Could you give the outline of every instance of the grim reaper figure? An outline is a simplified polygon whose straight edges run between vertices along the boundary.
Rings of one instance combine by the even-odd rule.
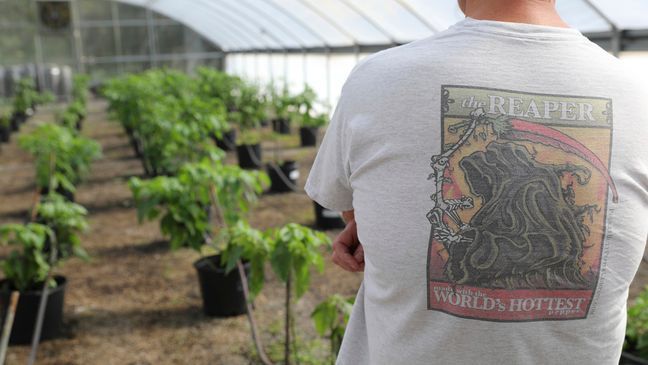
[[[489,288],[520,289],[550,288],[555,289],[589,289],[593,284],[582,272],[582,257],[589,230],[584,220],[600,208],[592,205],[579,206],[575,202],[575,193],[572,185],[563,187],[560,177],[571,173],[576,184],[587,185],[592,174],[588,168],[571,164],[555,165],[540,163],[521,141],[530,141],[557,148],[581,157],[603,173],[613,192],[613,201],[617,200],[615,186],[599,159],[582,145],[554,129],[533,123],[500,116],[496,118],[489,117],[480,108],[471,113],[471,118],[455,128],[465,130],[459,141],[441,154],[433,157],[431,165],[434,171],[429,178],[435,180],[436,189],[432,196],[433,206],[427,216],[432,226],[431,239],[441,243],[449,255],[443,272],[451,283]],[[486,139],[486,133],[495,133],[499,138],[488,144],[485,151],[477,151],[458,161],[472,195],[481,199],[482,204],[468,222],[462,222],[458,210],[475,209],[471,196],[463,196],[459,199],[443,199],[443,186],[448,180],[449,157],[472,137]]]

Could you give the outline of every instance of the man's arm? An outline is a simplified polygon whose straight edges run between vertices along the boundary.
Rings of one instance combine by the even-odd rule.
[[[332,258],[333,262],[345,270],[352,272],[359,272],[364,270],[364,253],[362,244],[358,240],[356,223],[355,221],[354,210],[341,212],[346,225],[345,229],[338,235],[334,241]]]

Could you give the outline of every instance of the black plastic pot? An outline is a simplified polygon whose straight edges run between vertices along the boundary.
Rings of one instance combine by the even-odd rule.
[[[296,161],[289,160],[279,164],[268,164],[267,169],[268,175],[271,181],[270,191],[279,193],[295,191],[299,177],[298,165]]]
[[[14,113],[11,115],[10,122],[10,126],[12,131],[18,131],[19,128],[21,124],[25,121],[26,117],[27,116],[23,113]]]
[[[286,134],[286,135],[291,133],[290,125],[290,121],[288,119],[280,118],[278,119],[273,119],[272,121],[272,125],[273,131],[274,131],[281,134]]]
[[[10,125],[0,125],[0,142],[9,142],[11,132]]]
[[[220,264],[220,255],[215,255],[201,258],[194,263],[198,275],[203,302],[203,311],[207,316],[226,317],[241,315],[247,313],[245,298],[239,273],[236,267],[228,273],[225,273],[225,269]],[[246,275],[249,274],[249,263],[244,264]]]
[[[43,292],[39,290],[21,292],[18,302],[13,325],[10,337],[10,344],[27,344],[31,343],[42,293]],[[41,341],[52,339],[60,336],[62,331],[63,321],[64,296],[67,282],[65,278],[61,276],[54,276],[57,286],[48,290],[47,301],[41,334]],[[6,311],[10,300],[11,290],[8,282],[4,280],[0,282],[0,300],[2,303],[2,320],[6,315]]]
[[[300,130],[301,147],[307,147],[316,146],[317,142],[317,138],[319,129],[318,127],[301,127]]]
[[[218,148],[219,148],[225,151],[232,151],[236,149],[236,130],[230,130],[223,133],[222,138],[218,138],[214,137],[214,140]]]
[[[621,357],[619,364],[620,365],[648,365],[648,359],[644,359],[630,353],[626,352],[622,352]]]
[[[263,167],[262,162],[262,154],[261,145],[262,144],[258,143],[253,145],[241,145],[237,146],[237,155],[240,168],[249,169],[259,169]]]
[[[314,201],[315,214],[316,220],[316,226],[320,229],[340,229],[345,227],[345,224],[342,218],[341,213],[333,211],[329,209],[323,207]]]

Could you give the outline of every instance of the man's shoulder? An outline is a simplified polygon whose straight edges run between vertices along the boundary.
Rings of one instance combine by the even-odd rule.
[[[444,47],[438,43],[438,34],[427,38],[402,45],[389,48],[368,56],[361,60],[354,68],[347,80],[348,86],[361,85],[367,85],[367,83],[394,81],[415,73],[423,67],[428,68],[434,65],[441,65],[443,61]]]

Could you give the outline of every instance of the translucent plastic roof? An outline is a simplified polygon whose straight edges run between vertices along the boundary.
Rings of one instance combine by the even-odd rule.
[[[443,30],[464,17],[454,0],[117,0],[128,4],[146,7],[187,25],[225,50],[231,52],[253,50],[302,50],[362,46],[400,44],[423,38]],[[648,0],[558,0],[558,9],[564,20],[584,33],[605,32],[613,30],[648,29]]]

